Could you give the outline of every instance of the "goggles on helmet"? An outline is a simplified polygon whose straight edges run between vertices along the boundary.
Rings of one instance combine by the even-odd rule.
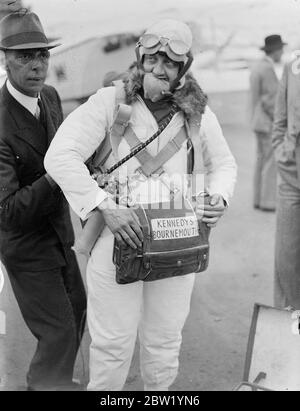
[[[136,52],[138,68],[143,70],[143,56],[147,54],[151,55],[160,52],[164,52],[172,60],[176,62],[183,62],[184,64],[177,77],[170,86],[170,93],[172,93],[178,86],[193,62],[193,58],[191,50],[192,44],[192,35],[186,36],[189,42],[190,37],[190,44],[180,39],[172,38],[174,34],[169,34],[165,31],[167,36],[160,36],[154,33],[145,33],[141,37],[136,45]],[[170,21],[165,21],[164,25],[170,24]],[[171,21],[172,25],[173,21]]]
[[[164,37],[160,37],[155,34],[144,34],[140,39],[138,45],[143,47],[143,54],[154,54],[160,51],[164,51],[172,60],[177,61],[183,61],[190,49],[189,45],[182,41],[181,40],[171,39]]]

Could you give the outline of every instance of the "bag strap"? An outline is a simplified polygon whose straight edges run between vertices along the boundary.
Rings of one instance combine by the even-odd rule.
[[[156,174],[160,175],[164,172],[163,165],[169,161],[181,148],[183,143],[187,140],[187,174],[193,175],[195,158],[194,157],[194,149],[193,140],[199,139],[202,116],[193,116],[189,121],[185,120],[185,125],[171,141],[154,157],[145,149],[136,155],[137,158],[141,165],[140,170],[146,177],[150,177],[152,174]],[[142,143],[141,142],[130,126],[126,130],[124,137],[132,150],[133,150]],[[201,168],[201,172],[204,172],[204,165],[202,151],[201,149],[200,157],[201,163],[196,165]]]
[[[113,122],[110,131],[107,132],[104,139],[93,155],[92,160],[94,170],[95,169],[101,170],[108,159],[112,153],[112,152],[116,152],[117,147],[124,133],[130,118],[132,110],[131,106],[124,104],[126,99],[124,84],[122,80],[119,80],[112,82],[116,89],[115,94],[115,113]]]
[[[192,145],[190,148],[190,160],[190,166],[188,163],[188,168],[190,168],[189,174],[193,174],[194,170],[195,162],[195,155],[194,151],[193,142],[199,141],[199,144],[202,146],[201,141],[201,137],[200,132],[203,114],[198,115],[194,115],[187,121],[185,121],[185,125],[187,132],[188,136],[188,140],[191,141]],[[196,151],[200,154],[197,160],[197,168],[201,173],[205,173],[205,167],[202,148]]]
[[[187,135],[184,127],[182,127],[175,137],[170,141],[159,151],[157,155],[153,160],[153,165],[148,163],[148,164],[143,165],[143,169],[150,175],[155,172],[172,158],[181,148],[183,144],[187,139]]]
[[[144,175],[148,177],[153,173],[154,173],[156,170],[159,175],[165,171],[160,167],[160,165],[148,173],[147,170],[147,165],[149,164],[153,164],[155,158],[151,155],[147,149],[144,149],[137,154],[136,157],[140,164],[140,169],[143,173]],[[124,137],[128,144],[131,150],[132,151],[141,144],[140,140],[136,135],[131,127],[128,127],[124,135]]]
[[[104,172],[103,167],[105,163],[112,153],[116,153],[122,137],[126,139],[131,149],[131,156],[135,151],[135,156],[141,164],[141,170],[147,178],[154,173],[160,175],[164,173],[163,165],[173,157],[181,148],[183,143],[187,140],[187,173],[192,175],[194,168],[194,154],[193,139],[199,136],[202,116],[194,116],[189,121],[185,121],[185,128],[182,128],[176,136],[154,157],[150,154],[146,148],[140,150],[139,147],[147,145],[153,137],[146,142],[146,144],[141,142],[128,124],[132,113],[132,107],[128,105],[124,104],[126,97],[123,80],[112,82],[116,88],[116,113],[110,130],[106,135],[104,140],[94,154],[93,162],[94,168]],[[201,169],[204,173],[204,164],[201,151]],[[117,163],[112,169],[118,167]],[[127,156],[128,159],[132,157]]]
[[[118,158],[117,151],[120,143],[123,137],[128,126],[129,121],[132,113],[132,107],[128,105],[124,104],[119,104],[117,107],[115,117],[109,133],[109,138],[111,146],[111,152],[115,154],[115,158]]]
[[[100,181],[120,167],[143,150],[156,139],[159,137],[162,132],[166,129],[176,113],[177,113],[177,108],[176,104],[172,104],[171,110],[168,116],[160,126],[156,133],[154,133],[149,139],[144,142],[140,142],[140,144],[136,147],[127,155],[120,160],[111,167],[107,169],[105,175],[101,175],[101,173],[96,173],[94,176],[95,179],[100,179]]]
[[[192,175],[194,170],[195,158],[194,145],[192,140],[192,136],[190,135],[190,131],[189,126],[187,121],[185,121],[185,129],[188,137],[187,140],[187,173],[188,175]]]
[[[205,165],[203,155],[201,137],[200,131],[202,118],[202,115],[198,115],[190,118],[190,120],[186,122],[186,129],[190,140],[192,144],[188,152],[188,174],[190,175],[188,187],[192,198],[196,198],[199,193],[206,191],[205,182]],[[199,145],[195,152],[193,143],[197,143]],[[194,167],[197,166],[197,173],[194,172]]]
[[[186,141],[187,135],[184,127],[182,127],[178,133],[166,146],[162,148],[154,158],[146,149],[137,154],[136,156],[141,165],[140,170],[146,177],[150,177],[151,175],[156,174],[160,175],[164,172],[163,165],[169,161],[181,148],[182,144]],[[135,148],[142,143],[138,138],[134,132],[131,127],[128,127],[124,136],[132,151]]]

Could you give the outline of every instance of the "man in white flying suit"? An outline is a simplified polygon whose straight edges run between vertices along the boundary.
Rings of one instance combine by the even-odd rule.
[[[116,86],[101,89],[84,104],[69,115],[60,128],[52,143],[45,160],[45,167],[53,179],[59,184],[71,206],[81,219],[85,220],[94,212],[102,212],[106,225],[91,253],[87,268],[88,300],[88,322],[92,341],[90,349],[90,377],[89,390],[121,390],[126,380],[138,333],[140,344],[140,366],[145,390],[167,390],[174,381],[178,371],[178,360],[182,337],[182,329],[188,316],[195,275],[191,274],[149,282],[140,281],[125,285],[117,284],[115,278],[116,269],[112,261],[114,236],[134,248],[140,246],[143,236],[137,217],[132,208],[117,207],[113,200],[90,175],[85,163],[100,145],[113,122],[116,103]],[[201,127],[194,145],[195,157],[202,151],[206,173],[206,190],[211,196],[210,205],[200,206],[198,211],[203,213],[203,219],[210,227],[214,226],[223,214],[232,195],[236,179],[236,164],[225,140],[217,118],[207,105],[207,98],[191,74],[185,70],[189,61],[192,43],[192,34],[187,25],[179,21],[164,20],[155,24],[144,33],[137,45],[138,65],[130,70],[124,82],[126,101],[132,108],[130,126],[140,141],[144,142],[157,131],[159,126],[169,114],[172,105],[176,104],[177,112],[167,127],[158,138],[146,148],[153,157],[176,135],[190,116],[203,114]],[[149,177],[136,181],[132,193],[133,201],[155,202],[170,194],[160,177]],[[165,173],[170,177],[185,174],[187,169],[187,145],[185,141],[176,154],[164,164]],[[130,147],[124,137],[105,165],[110,166],[130,152]],[[133,179],[140,164],[137,158],[132,158],[118,170],[119,175],[125,174]]]

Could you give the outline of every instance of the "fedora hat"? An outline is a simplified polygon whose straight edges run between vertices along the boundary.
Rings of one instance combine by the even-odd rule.
[[[276,35],[271,35],[266,37],[265,40],[265,45],[262,47],[260,49],[266,52],[271,52],[280,49],[286,45],[288,44],[284,42],[283,42],[281,37],[282,36],[274,34]]]
[[[59,45],[60,44],[51,44],[48,40],[38,17],[35,13],[29,12],[25,9],[9,14],[0,20],[0,50],[38,49],[43,48],[50,49]]]

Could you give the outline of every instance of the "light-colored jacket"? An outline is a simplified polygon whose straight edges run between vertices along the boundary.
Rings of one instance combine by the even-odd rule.
[[[293,61],[285,66],[282,79],[280,83],[276,104],[273,132],[273,145],[279,172],[283,179],[295,187],[300,188],[300,100],[300,65],[298,61]]]
[[[72,208],[78,215],[83,220],[108,196],[91,177],[84,162],[93,154],[105,137],[106,132],[112,125],[115,107],[115,87],[102,88],[84,104],[70,114],[59,129],[45,157],[45,168],[62,189]],[[199,137],[198,151],[202,148],[208,183],[208,190],[210,194],[221,194],[226,201],[232,196],[236,179],[236,164],[223,135],[220,125],[214,113],[207,107],[203,116],[201,130]],[[142,141],[146,140],[157,131],[158,126],[154,118],[140,97],[132,105],[133,110],[130,122],[132,127],[138,138]],[[177,134],[184,123],[183,113],[178,112],[173,118],[171,122],[162,134],[148,148],[149,153],[154,155]],[[185,142],[179,151],[165,164],[164,169],[168,175],[186,173],[187,154]],[[118,148],[118,157],[122,158],[131,151],[124,138]],[[130,176],[139,165],[138,161],[134,158],[126,164],[127,171]],[[116,155],[109,158],[106,166],[110,166],[117,160]]]
[[[253,131],[261,133],[271,133],[274,114],[275,104],[279,81],[276,74],[274,66],[269,58],[265,57],[254,66],[251,73],[250,78],[251,104],[251,122]]]

